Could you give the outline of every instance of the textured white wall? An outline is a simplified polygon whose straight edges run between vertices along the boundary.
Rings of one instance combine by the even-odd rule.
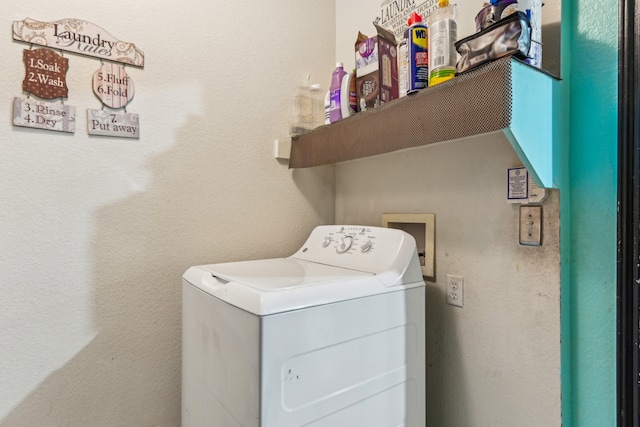
[[[525,247],[518,244],[518,206],[506,203],[506,169],[521,164],[505,138],[481,137],[476,139],[450,142],[342,164],[336,170],[336,222],[379,225],[382,213],[435,213],[436,233],[436,281],[427,283],[427,424],[441,427],[474,426],[560,426],[560,310],[559,195],[555,190],[544,204],[544,241],[542,247]],[[446,274],[462,275],[464,279],[464,309],[446,305]]]
[[[339,164],[336,169],[336,222],[379,225],[383,213],[436,213],[436,281],[427,283],[427,409],[428,425],[443,427],[476,426],[561,426],[560,365],[560,266],[559,243],[559,194],[554,190],[544,205],[544,242],[542,247],[525,247],[518,244],[518,207],[506,203],[506,169],[522,164],[505,138],[492,135],[452,142]],[[373,35],[371,22],[377,13],[381,2],[337,0],[336,54],[339,61],[351,56],[357,30]],[[446,305],[446,274],[462,275],[464,279],[464,309]],[[459,22],[459,37],[474,32],[473,18],[482,5],[482,0],[464,3]]]
[[[335,11],[333,1],[299,2],[292,0],[232,2],[193,0],[162,2],[114,0],[100,4],[82,1],[41,2],[5,1],[1,22],[5,35],[0,42],[2,58],[0,120],[0,339],[0,426],[176,426],[180,416],[180,278],[185,269],[192,264],[290,255],[314,226],[334,220],[334,176],[332,168],[292,171],[272,158],[273,140],[287,136],[296,84],[308,73],[327,88],[334,59]],[[135,42],[146,54],[146,69],[127,68],[137,92],[127,111],[140,113],[141,137],[139,141],[87,136],[85,110],[101,106],[91,90],[91,78],[100,60],[64,53],[70,62],[68,104],[77,107],[75,136],[10,126],[12,97],[22,95],[21,84],[24,74],[21,51],[29,46],[10,40],[11,22],[29,17],[45,21],[76,17],[97,24],[119,39]]]

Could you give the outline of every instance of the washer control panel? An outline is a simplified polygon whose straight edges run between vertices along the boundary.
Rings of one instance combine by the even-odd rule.
[[[398,259],[402,257],[411,257],[414,252],[417,254],[413,237],[401,230],[387,228],[367,226],[335,225],[337,226],[320,226],[315,228],[303,246],[293,257],[325,264],[374,272],[387,267],[395,262],[402,264],[409,262],[405,259]]]
[[[347,254],[359,249],[363,253],[369,253],[373,251],[376,237],[371,227],[345,226],[341,226],[334,230],[328,230],[321,243],[321,247],[334,249],[336,254]]]

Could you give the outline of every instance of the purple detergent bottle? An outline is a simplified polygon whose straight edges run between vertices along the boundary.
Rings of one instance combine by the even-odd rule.
[[[330,123],[334,123],[342,119],[341,106],[341,88],[342,80],[347,73],[344,71],[343,64],[344,63],[338,62],[335,69],[332,74],[330,89],[330,100],[329,113]]]

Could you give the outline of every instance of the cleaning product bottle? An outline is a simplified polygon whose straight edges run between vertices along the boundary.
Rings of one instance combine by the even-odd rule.
[[[319,84],[310,84],[310,74],[307,74],[306,80],[298,87],[297,93],[294,99],[294,108],[295,120],[290,130],[290,134],[293,136],[304,134],[323,124],[323,102],[321,88]]]
[[[324,124],[329,124],[331,123],[330,118],[330,98],[331,92],[329,89],[326,93],[324,101]]]
[[[297,88],[297,92],[294,98],[294,112],[295,120],[290,130],[290,134],[293,136],[300,135],[309,132],[312,128],[313,123],[312,108],[312,104],[309,81],[310,75],[307,73],[306,80]]]
[[[407,42],[406,38],[399,42],[397,52],[398,50],[398,82],[399,96],[400,98],[406,96],[407,92],[408,84],[408,67],[407,46]]]
[[[429,17],[429,87],[449,80],[455,76],[457,57],[455,46],[457,35],[457,11],[455,7],[449,4],[449,0],[438,0],[438,7]]]
[[[429,78],[428,43],[428,38],[427,27],[422,21],[422,16],[413,11],[407,23],[409,27],[406,32],[407,56],[407,85],[406,90],[407,94],[414,92],[427,87]]]
[[[332,74],[330,89],[330,122],[334,123],[342,119],[341,104],[341,89],[342,81],[346,73],[344,70],[343,63],[338,62],[335,69]]]
[[[341,114],[343,119],[348,117],[356,113],[357,103],[355,69],[350,73],[348,73],[343,77],[341,85],[341,102],[340,100],[341,108]]]

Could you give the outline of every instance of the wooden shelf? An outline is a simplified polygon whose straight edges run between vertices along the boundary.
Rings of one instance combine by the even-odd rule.
[[[422,146],[495,132],[502,132],[512,145],[524,164],[540,186],[548,188],[557,188],[559,167],[555,161],[560,132],[561,115],[560,80],[542,71],[510,58],[504,58],[459,76],[452,80],[329,125],[322,126],[309,133],[292,138],[290,168],[302,168],[332,164]]]

